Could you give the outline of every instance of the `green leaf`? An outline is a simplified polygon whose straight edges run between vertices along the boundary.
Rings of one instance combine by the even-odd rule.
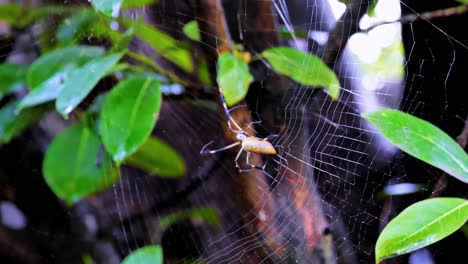
[[[47,150],[43,164],[43,174],[48,185],[57,196],[65,200],[68,204],[72,204],[77,201],[92,194],[105,189],[115,183],[118,178],[118,171],[113,167],[111,158],[103,149],[103,147],[97,135],[95,134],[83,124],[79,123],[68,128],[55,138]]]
[[[184,25],[183,30],[184,34],[189,38],[195,41],[200,41],[201,39],[200,32],[198,24],[196,20],[193,20]]]
[[[163,262],[163,254],[162,247],[159,245],[151,245],[149,246],[145,246],[138,249],[134,251],[129,255],[122,261],[122,264],[162,264]]]
[[[25,84],[25,79],[27,70],[27,66],[18,64],[10,64],[6,63],[4,64],[0,64],[0,101],[3,97],[3,96],[12,92],[19,87]]]
[[[411,252],[429,245],[438,241],[446,237],[454,232],[462,226],[468,220],[468,201],[463,199],[455,198],[434,198],[418,202],[408,207],[390,222],[384,229],[378,238],[375,251],[376,259],[376,263],[383,259]]]
[[[154,3],[158,1],[159,0],[123,0],[122,7],[123,8],[137,8],[146,6]]]
[[[74,13],[71,17],[64,19],[60,25],[57,30],[56,36],[58,41],[64,45],[75,42],[80,40],[80,35],[87,32],[85,30],[98,20],[97,13],[91,9],[83,9],[82,11]]]
[[[54,77],[57,73],[59,73],[64,69],[76,66],[80,66],[89,61],[103,55],[104,51],[102,48],[90,46],[73,46],[54,51],[46,54],[37,59],[30,67],[27,74],[27,81],[29,89],[32,90],[36,88],[44,82]]]
[[[156,122],[155,116],[159,113],[161,101],[160,83],[152,78],[136,77],[131,77],[119,83],[106,97],[101,114],[100,130],[105,147],[117,163],[121,163],[125,158],[135,152],[148,138]]]
[[[38,7],[27,10],[23,13],[20,14],[19,21],[19,27],[25,27],[41,19],[50,18],[55,15],[64,15],[72,12],[77,10],[76,6],[70,5],[69,6],[65,5],[43,5]]]
[[[182,44],[178,41],[174,39],[162,31],[145,23],[142,21],[138,21],[132,25],[136,26],[135,27],[135,35],[150,44],[153,49],[159,53],[159,54],[175,64],[187,72],[192,72],[194,66],[192,60],[190,51],[182,47]]]
[[[217,228],[220,224],[220,218],[215,208],[211,207],[200,207],[198,208],[194,208],[188,209],[181,211],[162,217],[158,221],[157,228],[160,230],[165,230],[171,225],[179,221],[188,219],[195,220],[201,220]]]
[[[144,144],[139,147],[137,151],[126,159],[125,163],[133,166],[164,177],[173,178],[177,178],[183,176],[185,172],[185,163],[181,156],[171,147],[157,138],[149,137]]]
[[[4,21],[8,24],[14,26],[18,28],[23,28],[32,23],[40,19],[46,18],[54,15],[58,15],[63,14],[69,12],[74,9],[66,6],[52,5],[45,5],[35,8],[28,10],[24,9],[22,5],[9,3],[7,4],[0,4],[0,21]]]
[[[237,57],[230,53],[224,52],[219,55],[218,62],[218,69],[217,80],[218,84],[223,92],[225,96],[226,102],[228,106],[232,106],[242,100],[246,96],[250,84],[253,80],[253,76],[250,74],[248,66],[242,59]]]
[[[458,2],[464,4],[468,4],[468,0],[455,0]]]
[[[17,4],[9,3],[4,3],[0,4],[0,21],[4,21],[6,24],[13,25],[17,25],[17,19],[21,13],[22,9],[23,9],[21,5]]]
[[[339,81],[335,74],[319,57],[294,49],[287,47],[277,47],[264,50],[261,54],[269,63],[275,71],[292,79],[302,84],[310,86],[323,86],[327,91],[330,96],[334,99],[338,99],[340,85]]]
[[[51,110],[51,105],[43,105],[38,107],[27,109],[26,111],[22,111],[18,113],[17,108],[18,102],[12,102],[0,108],[0,145],[7,143],[15,136],[21,132],[26,128],[38,121],[47,111]]]
[[[85,98],[98,82],[99,80],[103,78],[114,65],[119,61],[123,54],[119,53],[93,59],[81,67],[73,70],[65,80],[63,87],[58,96],[56,102],[56,110],[64,116],[66,116],[74,109],[78,106],[81,101]]]
[[[444,171],[462,181],[468,184],[468,156],[465,152],[453,139],[440,129],[428,122],[401,111],[390,109],[384,109],[362,115],[371,123],[391,142],[403,151]]]
[[[96,10],[109,17],[117,18],[119,15],[120,9],[122,4],[122,0],[91,0],[92,5]]]
[[[35,61],[30,67],[27,74],[27,79],[30,93],[24,97],[18,106],[19,110],[33,106],[56,99],[63,88],[72,71],[78,67],[86,63],[103,55],[105,51],[101,48],[89,46],[72,46],[66,48],[60,49],[44,55]]]

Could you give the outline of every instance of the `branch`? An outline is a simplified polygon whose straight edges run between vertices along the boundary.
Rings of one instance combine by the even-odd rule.
[[[329,34],[328,40],[325,46],[325,49],[323,55],[323,61],[332,69],[341,54],[349,39],[354,33],[358,32],[359,28],[359,21],[362,16],[367,12],[369,5],[369,1],[357,0],[350,0],[347,5],[346,10],[337,22],[335,26]]]
[[[374,24],[364,30],[363,32],[367,32],[379,26],[396,23],[406,24],[421,20],[428,21],[433,20],[439,18],[448,17],[456,15],[461,15],[468,12],[468,4],[464,4],[459,6],[425,12],[420,14],[416,13],[410,14],[403,16],[399,19],[394,21],[386,21]]]

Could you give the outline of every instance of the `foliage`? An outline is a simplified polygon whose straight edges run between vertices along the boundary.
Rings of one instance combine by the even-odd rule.
[[[403,254],[416,250],[438,241],[459,229],[468,219],[468,200],[456,198],[437,198],[419,202],[407,208],[391,221],[385,228],[380,235],[376,245],[375,254],[377,263],[386,258]],[[373,124],[388,140],[407,153],[436,167],[441,169],[464,182],[468,182],[468,156],[458,144],[445,133],[433,125],[421,119],[399,111],[390,109],[383,109],[363,115],[367,120]]]
[[[395,255],[399,255],[414,251],[429,245],[438,241],[454,232],[464,224],[468,219],[468,200],[457,198],[432,198],[415,203],[404,210],[387,225],[379,236],[376,246],[376,263],[384,259]]]
[[[468,183],[468,156],[462,148],[449,136],[441,130],[430,123],[400,111],[389,109],[384,109],[363,115],[364,117],[377,127],[377,128],[385,137],[402,150],[415,157],[445,171],[463,182]]]
[[[168,227],[176,222],[187,219],[198,220],[202,220],[207,223],[217,228],[220,224],[219,216],[215,209],[211,207],[200,207],[198,208],[193,208],[171,214],[160,218],[157,224],[157,228],[161,230],[167,229]]]
[[[51,42],[40,42],[41,56],[30,65],[0,64],[0,98],[8,101],[0,107],[0,144],[5,144],[54,108],[65,118],[72,114],[78,120],[53,139],[45,154],[43,169],[45,180],[54,193],[69,205],[106,189],[119,180],[119,165],[127,164],[164,177],[175,178],[183,176],[186,171],[185,163],[181,155],[160,139],[150,135],[158,121],[163,98],[160,89],[161,84],[184,83],[174,75],[160,68],[152,57],[129,50],[128,45],[135,37],[145,42],[161,57],[186,74],[196,74],[203,85],[213,87],[205,58],[194,58],[194,45],[202,39],[196,20],[184,25],[183,31],[190,40],[177,40],[160,29],[139,20],[130,20],[119,17],[121,9],[139,7],[151,4],[156,0],[91,0],[93,8],[66,6],[46,6],[30,10],[16,4],[0,4],[0,19],[15,28],[22,29],[54,14],[60,21]],[[456,230],[466,222],[468,212],[466,200],[455,198],[442,198],[423,201],[409,207],[389,223],[380,236],[376,248],[376,261],[392,256],[406,253],[438,241]],[[409,154],[447,172],[463,182],[468,182],[468,156],[448,135],[429,123],[399,111],[384,109],[363,116],[394,144]],[[254,59],[264,59],[275,72],[311,88],[323,87],[333,100],[340,96],[340,83],[334,72],[319,57],[288,47],[275,47],[263,51]],[[240,47],[233,51],[220,53],[217,63],[217,84],[225,95],[227,104],[232,106],[244,99],[254,78],[250,72],[250,54]],[[157,226],[163,230],[181,219],[201,219],[214,226],[219,226],[219,217],[213,207],[190,208],[161,218]],[[140,248],[128,256],[123,263],[163,263],[162,246],[154,245]],[[106,43],[106,48],[91,46],[92,41],[87,41],[83,38],[90,35]],[[109,90],[95,89],[105,78],[117,84]],[[92,91],[100,94],[89,107],[87,102]],[[16,92],[26,87],[28,93],[24,96]],[[116,25],[125,30],[115,30],[112,25]]]
[[[323,86],[333,99],[337,99],[339,95],[339,89],[340,85],[338,79],[333,71],[318,57],[287,47],[277,47],[264,50],[261,54],[271,65],[275,71],[288,77],[302,84],[310,86]]]
[[[83,124],[79,123],[68,128],[55,138],[47,150],[43,165],[43,172],[46,182],[56,195],[62,198],[69,204],[76,202],[82,198],[111,186],[118,178],[118,174],[113,165],[111,158],[106,152],[102,150],[102,146],[98,136],[91,130]]]
[[[200,41],[201,39],[200,33],[197,21],[193,20],[195,21],[191,21],[184,25],[183,30],[184,34],[189,38],[195,41]]]
[[[160,139],[153,137],[149,137],[137,150],[137,151],[125,159],[125,163],[130,165],[164,177],[173,178],[177,178],[185,174],[185,166],[183,158],[169,146]],[[155,155],[153,151],[157,150],[165,155]]]
[[[156,122],[156,118],[154,116],[159,114],[161,98],[161,94],[158,81],[147,77],[131,77],[117,84],[106,97],[101,114],[100,125],[100,130],[104,145],[115,161],[119,164],[128,156],[135,152],[145,141],[149,136]]]
[[[0,101],[4,95],[11,93],[18,88],[23,85],[24,85],[24,81],[23,81],[27,71],[27,67],[25,65],[13,64],[0,64],[0,80],[2,80],[0,83]]]
[[[163,262],[163,256],[162,247],[159,245],[151,245],[149,246],[145,246],[138,249],[133,252],[125,258],[122,262],[122,264],[162,264]]]
[[[253,76],[250,74],[248,66],[242,59],[237,57],[230,53],[224,52],[219,55],[218,62],[218,72],[217,81],[226,98],[226,102],[229,107],[237,103],[245,97],[247,93],[249,86],[253,80]]]

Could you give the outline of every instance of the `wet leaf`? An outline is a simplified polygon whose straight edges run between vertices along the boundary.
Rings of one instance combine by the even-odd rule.
[[[362,115],[371,123],[391,142],[403,151],[444,171],[462,181],[468,184],[468,156],[465,152],[453,139],[440,129],[428,122],[401,111],[390,109],[384,109]]]
[[[129,255],[122,261],[122,264],[162,264],[163,262],[163,254],[162,247],[159,245],[151,245],[149,246],[145,246],[138,249],[134,251]]]
[[[196,20],[193,20],[184,25],[183,30],[184,34],[189,38],[195,41],[200,41],[201,39],[200,32],[198,24]]]
[[[125,158],[135,152],[148,138],[156,122],[155,116],[159,113],[161,101],[160,83],[153,78],[137,77],[131,77],[121,82],[107,94],[101,114],[100,130],[105,147],[117,163],[121,163]]]
[[[117,18],[119,15],[120,9],[122,4],[122,0],[91,0],[92,5],[96,10],[109,17]]]
[[[376,257],[376,263],[383,259],[411,252],[429,245],[443,239],[457,230],[468,220],[468,201],[463,199],[455,198],[434,198],[418,202],[408,207],[396,217],[390,221],[378,238],[375,251]]]
[[[160,230],[164,230],[173,224],[179,221],[189,219],[193,221],[196,220],[201,220],[217,228],[220,224],[220,218],[215,208],[211,207],[200,207],[198,208],[194,208],[188,209],[171,214],[160,218],[158,222],[157,228]]]
[[[26,128],[38,121],[46,112],[53,108],[49,105],[43,105],[33,108],[28,109],[24,111],[18,112],[17,107],[18,102],[12,102],[0,108],[0,145],[7,143],[15,136],[22,132]]]
[[[149,137],[144,144],[139,147],[137,151],[126,159],[125,163],[157,175],[170,178],[178,178],[184,175],[185,171],[185,166],[184,161],[180,155],[171,147],[157,138]]]
[[[83,124],[79,123],[68,128],[60,134],[53,140],[46,153],[43,163],[43,174],[48,185],[57,196],[63,199],[70,205],[79,200],[97,192],[106,189],[116,182],[118,178],[118,171],[113,167],[111,158],[103,149],[103,147],[97,135],[95,134]]]
[[[3,63],[0,66],[0,100],[6,95],[12,92],[19,87],[25,84],[25,80],[27,69],[26,65],[15,64]]]
[[[217,80],[218,84],[223,92],[225,96],[226,102],[228,106],[232,106],[242,100],[246,96],[250,84],[253,80],[253,76],[250,74],[248,66],[242,59],[237,57],[230,53],[221,53],[218,59],[218,69]]]
[[[56,101],[56,110],[64,116],[66,116],[81,103],[81,101],[85,98],[98,82],[102,78],[107,75],[109,70],[119,61],[123,54],[119,53],[118,54],[114,54],[103,57],[99,57],[78,68],[71,71],[65,81]]]
[[[337,99],[339,95],[340,84],[338,79],[334,72],[318,57],[298,50],[287,47],[277,47],[264,50],[261,54],[273,68],[277,72],[290,78],[302,84],[309,86],[323,86],[331,97],[332,99]]]
[[[63,70],[72,66],[80,66],[91,60],[101,56],[105,53],[102,48],[90,46],[72,46],[66,48],[60,49],[46,54],[37,59],[30,67],[27,74],[27,81],[29,89],[32,90],[36,88],[44,82]]]
[[[182,47],[181,43],[162,31],[156,28],[144,23],[143,21],[138,21],[135,23],[133,23],[135,31],[135,35],[150,44],[153,49],[159,53],[159,54],[175,64],[187,72],[192,72],[194,66],[192,60],[190,51]]]

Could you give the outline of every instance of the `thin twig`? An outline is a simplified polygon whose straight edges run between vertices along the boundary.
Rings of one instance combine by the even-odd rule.
[[[397,23],[405,24],[414,22],[420,20],[428,21],[433,20],[439,18],[447,17],[457,15],[461,15],[468,12],[468,4],[459,5],[459,6],[425,12],[420,14],[414,13],[403,16],[399,19],[394,21],[386,21],[374,24],[362,31],[367,32],[379,26],[388,24]]]

